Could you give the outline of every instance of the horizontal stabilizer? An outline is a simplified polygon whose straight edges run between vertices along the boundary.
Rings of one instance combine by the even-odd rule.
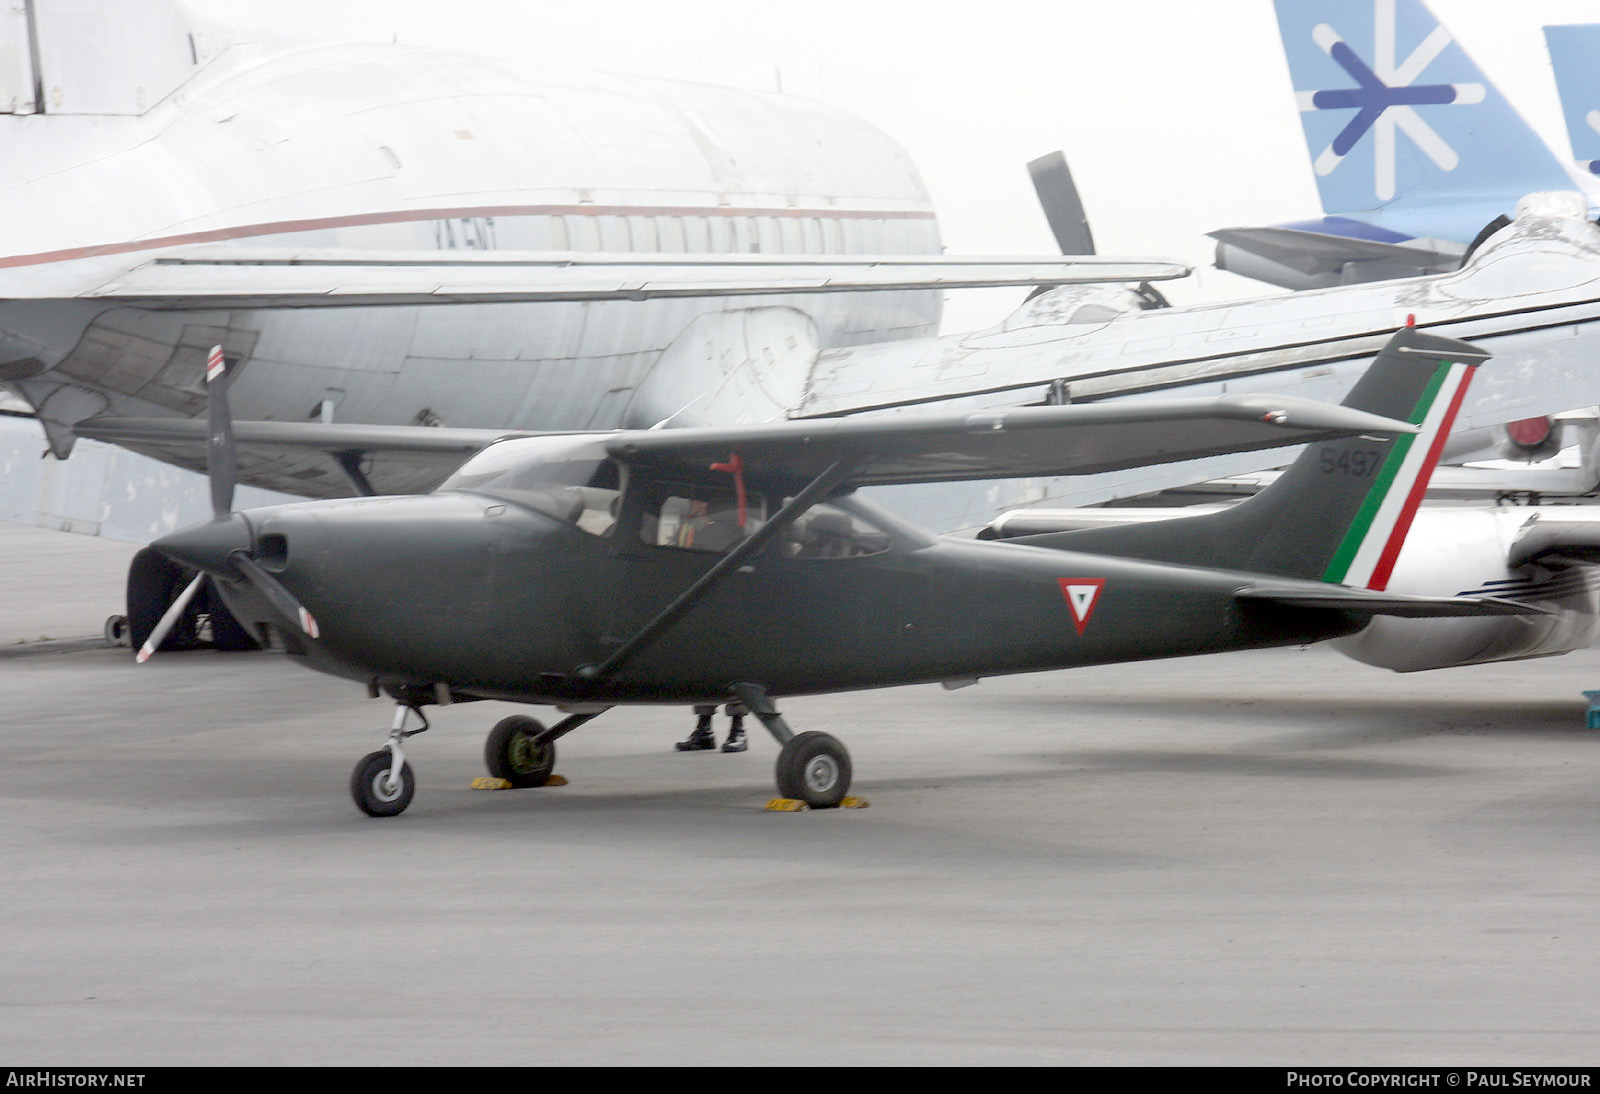
[[[1218,241],[1215,262],[1217,268],[1296,290],[1452,271],[1459,267],[1466,250],[1464,245],[1436,239],[1419,239],[1394,242],[1280,226],[1225,228],[1208,233]]]
[[[1258,583],[1238,590],[1235,595],[1241,600],[1273,603],[1289,608],[1335,610],[1362,616],[1392,616],[1412,618],[1458,617],[1549,614],[1541,608],[1491,597],[1434,597],[1401,595],[1344,586]]]

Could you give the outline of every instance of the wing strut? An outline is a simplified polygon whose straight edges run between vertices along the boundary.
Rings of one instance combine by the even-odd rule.
[[[613,677],[618,670],[656,642],[683,617],[711,590],[778,534],[839,486],[867,457],[866,452],[836,460],[780,509],[773,518],[733,549],[599,665],[581,665],[574,675],[584,683],[598,683]]]

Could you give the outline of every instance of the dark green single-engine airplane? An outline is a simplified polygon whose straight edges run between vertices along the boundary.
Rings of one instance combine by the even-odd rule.
[[[199,584],[208,580],[237,621],[260,642],[394,698],[396,710],[388,745],[360,760],[351,779],[357,806],[374,817],[403,812],[415,789],[404,747],[409,716],[430,704],[486,699],[553,705],[566,715],[549,727],[519,715],[495,725],[486,745],[489,772],[518,786],[541,786],[552,776],[557,739],[619,703],[744,704],[779,740],[778,792],[815,808],[839,805],[852,780],[849,754],[831,734],[791,731],[774,703],[784,696],[925,682],[965,683],[988,675],[1312,642],[1357,631],[1371,615],[1473,615],[1528,611],[1490,598],[1410,598],[1385,594],[1386,579],[1473,370],[1487,356],[1472,346],[1407,328],[1394,337],[1340,407],[1272,395],[1022,408],[935,417],[892,416],[784,422],[725,428],[530,435],[490,443],[431,494],[302,503],[231,513],[234,428],[227,415],[222,353],[213,350],[210,444],[215,519],[159,538],[151,547],[200,574],[158,624],[140,659],[156,648]],[[1098,471],[1306,441],[1312,442],[1277,483],[1226,513],[994,543],[932,536],[855,495],[857,487]]]

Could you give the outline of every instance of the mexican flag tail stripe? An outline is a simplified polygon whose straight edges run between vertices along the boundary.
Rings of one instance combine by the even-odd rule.
[[[1423,428],[1419,434],[1396,438],[1392,449],[1376,475],[1367,496],[1323,576],[1325,582],[1363,587],[1378,591],[1385,589],[1397,558],[1468,388],[1475,365],[1441,360],[1409,419]]]

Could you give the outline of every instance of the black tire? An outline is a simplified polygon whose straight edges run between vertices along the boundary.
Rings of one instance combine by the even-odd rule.
[[[402,765],[399,788],[386,787],[393,760],[392,755],[386,748],[366,755],[355,767],[351,777],[351,792],[357,806],[369,816],[378,817],[394,816],[404,811],[412,799],[415,788],[414,776],[408,762]]]
[[[841,742],[829,734],[817,731],[798,734],[781,748],[776,767],[776,780],[779,793],[782,797],[805,801],[812,808],[836,808],[847,794],[852,776],[852,765],[848,754]]]
[[[490,775],[510,781],[515,788],[531,788],[545,785],[554,770],[556,759],[555,742],[536,745],[531,737],[544,731],[542,724],[530,717],[517,715],[505,718],[495,725],[487,737],[485,747],[485,763]]]

